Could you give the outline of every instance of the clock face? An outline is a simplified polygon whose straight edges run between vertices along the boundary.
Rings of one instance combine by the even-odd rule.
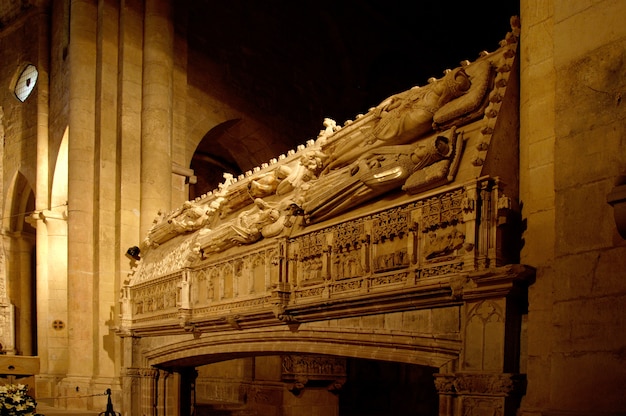
[[[33,90],[36,84],[38,76],[38,72],[35,66],[29,63],[24,69],[20,75],[17,81],[14,92],[17,98],[22,102],[26,100]]]

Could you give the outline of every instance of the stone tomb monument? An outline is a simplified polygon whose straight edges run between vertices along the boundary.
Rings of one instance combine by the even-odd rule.
[[[139,260],[121,291],[121,336],[133,339],[127,372],[129,383],[141,383],[148,395],[159,396],[158,383],[141,379],[155,377],[144,365],[174,369],[202,364],[200,356],[210,356],[216,337],[225,342],[232,338],[231,353],[247,351],[238,338],[246,332],[253,341],[255,331],[265,327],[306,344],[299,331],[318,321],[333,321],[339,328],[348,325],[346,317],[408,315],[416,311],[450,311],[452,325],[436,322],[420,328],[375,328],[380,337],[371,347],[400,360],[425,364],[439,369],[433,382],[439,394],[440,415],[513,414],[523,390],[523,375],[519,373],[520,323],[525,308],[526,290],[534,270],[519,264],[520,220],[518,201],[518,91],[516,62],[519,22],[513,17],[512,28],[496,51],[483,53],[421,86],[396,94],[341,126],[327,118],[317,138],[239,177],[227,174],[219,188],[168,213],[160,213],[139,249]],[[291,365],[281,377],[291,391],[306,389],[308,377]],[[273,352],[289,362],[303,362],[295,351],[268,346],[264,353]],[[310,353],[341,357],[341,339],[329,350],[310,349]],[[327,375],[333,390],[340,389],[345,372]],[[248,406],[260,408],[264,395],[248,394]],[[140,412],[141,401],[129,395],[126,399]],[[399,331],[411,334],[405,338],[395,334]],[[277,406],[287,402],[276,399]]]

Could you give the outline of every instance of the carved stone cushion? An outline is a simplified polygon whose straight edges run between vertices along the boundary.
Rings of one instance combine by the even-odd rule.
[[[456,126],[461,124],[465,124],[481,116],[487,101],[487,91],[491,88],[493,76],[493,69],[489,60],[482,60],[469,65],[464,69],[469,76],[471,83],[471,88],[467,93],[452,101],[442,106],[435,114],[433,118],[433,125],[436,130],[442,130],[448,128],[453,121]]]
[[[440,161],[417,171],[410,176],[403,185],[402,189],[410,194],[416,194],[435,187],[443,185],[450,182],[454,179],[463,152],[464,142],[463,134],[457,134],[453,141],[453,146],[451,150],[451,157]]]

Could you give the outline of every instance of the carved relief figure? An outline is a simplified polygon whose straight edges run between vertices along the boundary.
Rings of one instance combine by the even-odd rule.
[[[211,218],[210,213],[215,211],[210,209],[207,205],[193,201],[185,201],[183,205],[167,215],[159,214],[148,234],[145,243],[148,246],[157,246],[165,242],[179,234],[195,231],[201,228],[208,223]]]
[[[324,129],[319,132],[317,140],[318,144],[323,145],[327,140],[331,136],[337,131],[341,129],[332,118],[325,118],[323,122]]]
[[[407,144],[432,130],[433,117],[436,111],[449,101],[464,94],[470,89],[471,83],[469,77],[461,67],[447,73],[443,78],[433,81],[425,87],[416,87],[390,97],[384,101],[372,110],[374,121],[362,126],[357,136],[349,136],[335,148],[330,155],[331,162],[325,167],[325,172],[345,166],[355,160],[363,153],[384,145],[392,145]]]
[[[318,150],[310,149],[301,156],[296,167],[292,169],[289,175],[277,185],[276,192],[277,195],[285,195],[294,190],[299,188],[304,184],[317,177],[317,175],[320,171],[326,158],[325,154]]]
[[[223,224],[212,230],[208,229],[199,230],[196,242],[197,249],[204,253],[219,252],[235,246],[254,243],[262,238],[276,235],[282,231],[282,227],[272,227],[280,218],[280,211],[259,198],[257,198],[253,208],[242,212],[235,218]]]
[[[194,231],[206,225],[210,218],[209,215],[209,211],[204,204],[200,204],[190,201],[186,201],[180,210],[176,211],[174,215],[170,217],[167,221],[175,232],[181,233]]]
[[[465,240],[465,234],[456,229],[452,229],[452,230],[441,235],[439,235],[435,232],[430,233],[425,245],[425,259],[431,259],[442,256],[448,255],[463,247]]]
[[[329,173],[312,182],[309,189],[305,191],[302,205],[306,221],[311,223],[327,219],[348,209],[389,191],[401,187],[412,174],[436,162],[452,156],[455,141],[445,136],[438,136],[410,145],[385,146],[373,149],[348,166]],[[455,137],[454,129],[450,136]]]
[[[287,177],[291,173],[291,169],[287,166],[280,166],[275,169],[259,177],[252,180],[248,186],[251,196],[255,198],[262,198],[274,194],[281,181]]]

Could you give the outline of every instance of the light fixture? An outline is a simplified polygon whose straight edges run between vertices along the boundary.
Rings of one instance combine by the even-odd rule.
[[[136,246],[131,246],[126,252],[126,256],[131,259],[137,261],[141,260],[140,253],[140,248]]]

